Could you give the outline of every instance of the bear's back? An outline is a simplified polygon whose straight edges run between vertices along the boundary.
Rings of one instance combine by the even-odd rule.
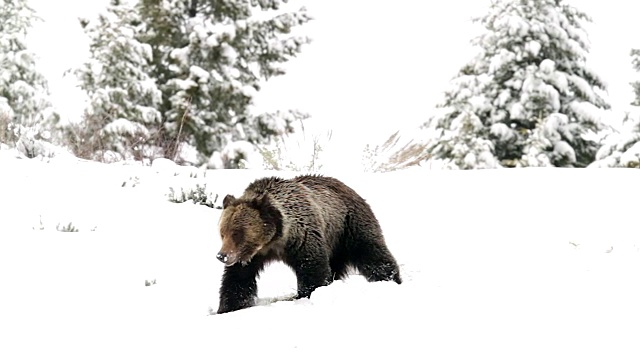
[[[283,213],[283,217],[286,221],[285,228],[291,228],[294,232],[303,231],[310,224],[318,225],[325,236],[329,237],[333,241],[335,237],[339,237],[344,230],[345,220],[355,202],[363,201],[354,191],[338,180],[334,178],[316,175],[303,175],[290,179],[284,179],[277,177],[269,177],[256,180],[245,190],[245,196],[252,197],[267,193],[272,201]]]
[[[340,238],[345,230],[347,218],[354,209],[354,202],[363,201],[355,192],[340,181],[334,178],[315,175],[304,175],[291,179],[291,181],[301,187],[303,192],[307,193],[312,208],[324,235],[331,245]]]

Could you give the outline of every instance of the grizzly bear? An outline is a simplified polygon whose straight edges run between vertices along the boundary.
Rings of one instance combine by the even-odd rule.
[[[333,280],[344,278],[350,268],[355,268],[369,281],[395,281],[398,285],[402,282],[397,262],[386,246],[380,225],[368,203],[352,189],[337,179],[318,175],[305,175],[289,179],[274,177],[261,178],[251,183],[240,198],[228,194],[223,201],[223,209],[219,222],[222,247],[216,257],[225,264],[220,290],[220,300],[218,314],[234,311],[253,306],[257,291],[257,277],[267,263],[274,261],[282,261],[294,270],[297,280],[297,298],[309,297],[316,288],[330,284]]]

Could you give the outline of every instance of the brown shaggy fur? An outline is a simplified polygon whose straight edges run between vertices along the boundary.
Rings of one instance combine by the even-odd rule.
[[[331,177],[306,175],[287,180],[275,177],[269,177],[256,180],[248,186],[240,199],[228,194],[223,200],[223,210],[219,224],[222,246],[217,258],[226,265],[222,280],[218,313],[224,313],[252,306],[257,292],[257,277],[266,264],[272,261],[282,261],[294,270],[298,284],[298,297],[308,297],[317,287],[330,284],[333,280],[345,277],[350,267],[355,268],[370,281],[395,281],[398,285],[402,282],[396,261],[386,246],[380,225],[366,201],[347,185]]]

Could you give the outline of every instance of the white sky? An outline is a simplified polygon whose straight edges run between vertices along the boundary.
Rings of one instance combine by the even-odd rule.
[[[442,92],[461,66],[475,54],[468,41],[479,33],[469,18],[485,13],[490,0],[452,0],[445,2],[427,2],[423,0],[400,0],[393,3],[379,0],[290,0],[293,5],[305,5],[316,20],[307,25],[307,32],[315,41],[289,64],[287,75],[273,80],[265,86],[256,103],[263,109],[298,108],[313,114],[313,123],[309,122],[306,128],[333,129],[332,143],[343,160],[345,146],[359,149],[367,142],[378,142],[398,128],[410,128],[425,121],[434,105],[442,99]],[[636,18],[640,5],[624,0],[598,1],[573,0],[575,4],[595,20],[588,30],[592,41],[591,66],[609,82],[610,100],[616,110],[622,109],[633,98],[629,84],[635,74],[631,68],[629,52],[632,47],[640,47],[640,38]],[[41,57],[43,71],[48,77],[58,105],[77,110],[80,106],[71,81],[61,81],[63,71],[81,61],[87,44],[76,18],[90,14],[107,1],[64,0],[53,2],[46,0],[30,0],[46,21],[32,33],[35,49]]]

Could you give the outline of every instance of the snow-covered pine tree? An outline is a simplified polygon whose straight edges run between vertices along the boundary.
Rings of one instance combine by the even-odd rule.
[[[622,128],[608,135],[603,141],[603,143],[596,155],[596,160],[589,167],[617,167],[640,168],[640,81],[635,81],[630,83],[635,93],[635,99],[631,102],[632,108],[626,113],[622,123]],[[640,72],[640,50],[634,48],[631,52],[632,65],[635,70]]]
[[[631,51],[632,65],[635,70],[640,73],[640,49],[632,49]],[[640,106],[640,80],[631,83],[636,97],[632,103],[632,105],[636,106]]]
[[[265,144],[277,136],[293,131],[292,122],[305,117],[294,110],[265,114],[252,113],[253,98],[262,81],[285,73],[280,66],[299,53],[303,45],[309,42],[309,38],[294,34],[294,28],[311,20],[304,10],[289,12],[280,10],[283,0],[199,0],[141,0],[139,9],[145,28],[139,38],[150,45],[154,54],[154,75],[163,94],[164,103],[160,109],[167,134],[194,147],[199,155],[198,162],[208,162],[211,166],[238,167],[247,150],[245,144]]]
[[[443,155],[443,168],[448,169],[480,169],[495,168],[499,166],[497,160],[492,151],[494,146],[491,141],[487,139],[488,134],[488,130],[483,124],[481,120],[475,113],[467,111],[462,111],[455,118],[451,119],[449,127],[450,131],[444,132],[440,138],[436,148],[436,152]]]
[[[44,76],[37,70],[35,54],[28,49],[26,42],[27,33],[34,21],[38,19],[33,9],[29,7],[26,0],[4,0],[0,4],[0,123],[4,124],[0,130],[3,140],[15,144],[21,136],[23,141],[33,142],[38,141],[40,136],[49,141],[51,127],[56,124],[58,117],[49,101],[48,85]]]
[[[114,160],[147,158],[164,155],[156,146],[162,119],[159,109],[162,102],[162,94],[151,76],[152,62],[151,47],[137,40],[141,22],[133,4],[124,0],[111,0],[105,12],[99,16],[95,22],[80,21],[90,41],[90,56],[88,61],[75,71],[82,88],[90,96],[85,113],[84,125],[87,132],[87,138],[83,138],[81,146],[90,146],[93,158]]]
[[[561,166],[584,167],[593,161],[597,148],[597,143],[587,137],[601,129],[600,112],[610,107],[600,94],[605,85],[601,78],[585,64],[590,45],[582,23],[592,21],[586,14],[560,0],[498,0],[493,2],[487,15],[476,19],[486,30],[471,43],[479,48],[479,54],[463,68],[453,80],[451,90],[446,92],[444,102],[438,106],[443,113],[433,117],[424,125],[438,133],[429,148],[434,159],[449,159],[456,164],[464,164],[463,168],[475,168],[491,166]],[[465,114],[473,114],[477,120],[471,133],[483,140],[476,143],[480,148],[470,148],[468,127],[452,125]],[[488,161],[486,152],[489,141],[492,153],[497,161]],[[482,163],[470,164],[471,158],[482,159]],[[469,150],[454,152],[450,149],[465,149]],[[476,155],[465,159],[469,152]],[[479,153],[486,154],[478,158]]]

